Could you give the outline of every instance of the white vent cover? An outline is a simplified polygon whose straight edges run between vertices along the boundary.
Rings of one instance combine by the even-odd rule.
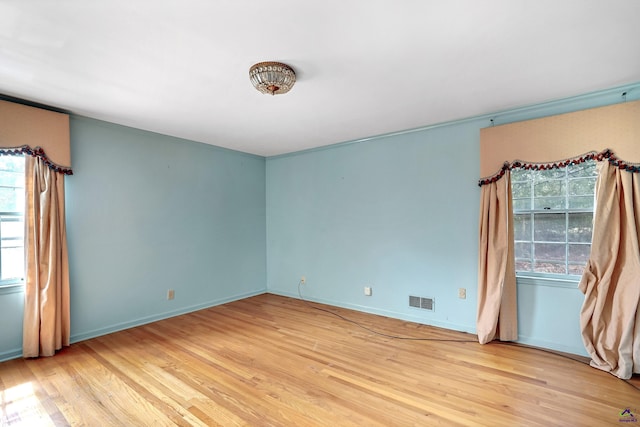
[[[420,297],[416,296],[409,296],[409,306],[411,307],[428,310],[430,311],[434,311],[434,302],[435,302],[433,298]]]

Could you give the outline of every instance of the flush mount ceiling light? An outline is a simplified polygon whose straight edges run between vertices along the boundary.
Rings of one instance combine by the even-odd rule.
[[[249,71],[250,80],[255,88],[259,91],[265,94],[283,94],[289,91],[293,86],[296,80],[296,76],[294,70],[286,64],[275,62],[261,62],[252,66]]]

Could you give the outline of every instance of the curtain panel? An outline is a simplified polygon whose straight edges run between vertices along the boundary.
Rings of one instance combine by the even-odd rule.
[[[23,357],[50,356],[63,347],[69,345],[70,332],[69,275],[65,220],[64,185],[64,174],[56,172],[43,158],[35,156],[26,156],[26,168],[25,252],[26,265],[24,321],[23,326]]]
[[[479,227],[479,264],[478,295],[477,330],[478,339],[481,344],[485,344],[497,338],[504,341],[517,340],[517,299],[514,250],[513,213],[511,198],[510,170],[502,170],[501,178],[482,186]]]
[[[588,263],[578,288],[586,295],[580,315],[580,323],[583,342],[591,358],[591,366],[611,373],[624,380],[640,372],[640,173],[640,167],[628,165],[622,168],[609,162],[602,162],[599,166],[599,174],[596,186],[596,205],[594,216],[592,248]]]

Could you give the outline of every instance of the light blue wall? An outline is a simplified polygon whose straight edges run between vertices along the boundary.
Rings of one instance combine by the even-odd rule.
[[[267,285],[270,292],[296,297],[298,280],[303,274],[308,281],[302,288],[304,297],[312,300],[455,329],[473,331],[475,320],[478,204],[480,195],[476,185],[479,168],[479,128],[482,123],[473,121],[459,125],[383,138],[267,160]],[[435,312],[429,312],[408,307],[409,294],[435,298]],[[457,299],[458,287],[467,288],[467,300]],[[373,296],[364,296],[364,285],[373,287]]]
[[[88,119],[73,117],[71,121],[73,176],[66,181],[68,231],[72,296],[72,339],[77,340],[172,315],[265,292],[265,162],[263,158]],[[167,289],[175,289],[175,300],[166,300]]]
[[[552,349],[587,356],[580,333],[579,314],[585,297],[577,287],[577,283],[571,288],[536,284],[526,280],[520,280],[517,287],[518,297],[519,342],[539,347]]]
[[[265,162],[264,158],[85,118],[71,116],[71,143],[74,175],[65,178],[67,227],[70,265],[71,299],[71,338],[73,342],[162,318],[266,292],[265,209]],[[0,294],[0,319],[3,330],[0,339],[0,359],[20,356],[23,292]],[[175,289],[175,300],[166,300],[167,289]],[[4,332],[7,325],[16,325],[8,334]]]
[[[0,289],[0,361],[17,357],[22,353],[21,347],[22,343],[23,319],[24,297],[24,292],[21,287],[19,288],[10,288]]]
[[[298,297],[297,283],[302,275],[308,282],[300,288],[305,299],[447,328],[474,333],[477,306],[479,130],[490,125],[525,120],[621,102],[621,93],[627,90],[627,100],[640,99],[640,85],[629,86],[478,118],[304,152],[267,159],[267,287],[271,293]],[[580,290],[519,283],[518,292],[520,342],[578,354],[586,354],[581,340],[578,317],[583,298]],[[431,312],[408,307],[408,295],[435,297],[435,311]],[[373,296],[364,296],[364,285],[373,287]],[[466,299],[458,299],[458,288],[466,288]]]

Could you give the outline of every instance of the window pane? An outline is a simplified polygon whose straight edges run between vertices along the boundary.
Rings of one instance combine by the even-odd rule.
[[[532,265],[530,261],[518,260],[516,258],[515,267],[516,271],[524,271],[522,272],[528,271],[532,271]]]
[[[594,202],[594,196],[592,195],[590,196],[570,196],[568,199],[569,209],[588,209],[593,210]]]
[[[582,275],[586,266],[587,265],[579,264],[581,265],[573,264],[569,264],[568,269],[568,274],[577,275]]]
[[[596,177],[590,178],[573,179],[569,181],[569,196],[589,196],[593,198],[594,191],[595,187]]]
[[[20,239],[7,239],[3,238],[0,242],[0,247],[4,249],[9,248],[19,247],[23,246],[23,241]]]
[[[18,238],[22,240],[24,235],[24,224],[21,218],[0,218],[0,235],[2,239],[13,238]]]
[[[593,213],[589,212],[583,213],[569,213],[569,220],[567,232],[569,242],[581,242],[590,243],[592,238],[593,217]]]
[[[532,240],[531,237],[531,218],[530,214],[514,214],[514,235],[516,241],[520,241],[524,240],[528,241]]]
[[[535,272],[544,273],[563,274],[567,274],[566,267],[564,263],[542,262],[536,261],[533,270]]]
[[[512,182],[512,192],[513,198],[531,198],[531,183],[529,182],[517,183],[519,182]]]
[[[13,213],[23,213],[25,206],[25,193],[24,189],[25,181],[24,156],[0,156],[0,213],[5,213],[0,216],[0,280],[8,280],[24,278],[24,223],[21,216],[10,215]]]
[[[532,243],[528,242],[517,242],[516,241],[514,251],[515,249],[515,258],[520,259],[531,259],[532,249]]]
[[[590,245],[582,244],[568,244],[568,252],[569,256],[568,261],[571,263],[576,263],[585,266],[589,258],[590,252]]]
[[[566,259],[566,245],[562,243],[534,243],[535,257],[536,261],[561,261],[564,263]]]
[[[24,189],[20,188],[16,189],[12,188],[0,187],[0,212],[20,212],[24,211]]]
[[[564,196],[562,197],[556,197],[534,198],[534,209],[538,210],[547,209],[565,209],[566,200]]]
[[[533,178],[535,171],[522,169],[520,168],[516,168],[511,171],[511,179],[512,183],[515,182],[528,182],[530,183]]]
[[[0,280],[22,278],[24,275],[24,251],[23,247],[19,247],[15,248],[4,248],[0,249],[0,260],[1,258],[0,270],[2,273]]]
[[[24,155],[19,155],[15,156],[11,155],[5,156],[0,156],[0,172],[24,172],[25,168]]]
[[[576,165],[569,166],[567,169],[570,178],[579,177],[593,177],[597,176],[597,171],[596,167],[597,163],[596,161],[586,161],[586,162]]]
[[[566,177],[566,172],[565,168],[560,168],[556,169],[535,171],[534,175],[533,175],[536,182],[540,181],[544,181],[552,179],[558,179]]]
[[[513,199],[513,208],[514,212],[526,210],[530,210],[531,208],[531,200],[532,199],[529,198],[525,199]]]
[[[536,181],[534,187],[534,196],[537,197],[560,196],[564,196],[566,193],[566,182],[563,180],[550,180],[546,181]]]
[[[5,187],[24,187],[24,183],[25,177],[24,171],[14,172],[3,171],[2,165],[0,165],[0,181],[0,186]]]
[[[565,213],[556,213],[548,214],[534,214],[534,241],[561,242],[566,242],[566,230]],[[536,250],[536,258],[538,256]]]

